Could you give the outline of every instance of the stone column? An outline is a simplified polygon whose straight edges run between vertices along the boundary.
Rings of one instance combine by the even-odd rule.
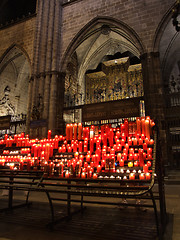
[[[159,136],[161,144],[161,146],[163,150],[162,155],[163,153],[163,158],[164,164],[167,164],[167,140],[165,128],[165,107],[163,91],[163,84],[162,80],[159,53],[157,52],[152,52],[150,53],[146,53],[141,56],[142,70],[143,75],[144,91],[145,105],[146,115],[148,115],[156,121],[157,126],[159,130]]]
[[[63,117],[64,100],[64,94],[65,78],[65,73],[61,72],[59,75],[59,77],[57,83],[57,87],[58,91],[57,92],[56,115],[57,116],[56,119],[56,133],[59,134],[64,134],[65,128],[65,123]]]
[[[50,90],[50,94],[49,107],[49,122],[48,129],[51,129],[52,131],[52,135],[53,135],[57,134],[55,133],[56,123],[56,117],[57,113],[56,108],[59,103],[57,101],[57,95],[58,87],[57,89],[58,74],[52,74]]]
[[[61,26],[60,22],[61,16],[61,1],[57,0],[54,1],[55,5],[55,10],[54,15],[55,13],[54,22],[54,33],[53,37],[52,54],[52,65],[51,67],[52,71],[52,75],[50,89],[49,111],[49,123],[48,127],[52,130],[52,135],[58,134],[63,132],[63,126],[64,128],[63,121],[63,115],[64,95],[64,74],[58,72],[59,67],[60,55],[60,46]]]
[[[28,105],[27,110],[26,125],[26,134],[30,134],[30,121],[31,113],[31,109],[32,95],[31,96],[33,82],[32,77],[29,82],[28,91]]]
[[[61,7],[62,0],[38,0],[37,16],[35,40],[34,41],[34,51],[32,67],[32,74],[35,80],[31,89],[32,98],[31,99],[31,113],[34,105],[39,105],[39,97],[42,97],[42,106],[40,106],[41,114],[40,118],[43,119],[42,123],[47,122],[46,126],[42,125],[37,126],[37,129],[31,131],[35,134],[41,135],[42,137],[46,137],[48,128],[56,129],[56,122],[54,122],[53,117],[57,118],[56,117],[56,107],[54,106],[57,102],[57,85],[58,79],[57,74],[59,74],[60,64],[60,47],[61,25]]]
[[[50,91],[51,75],[49,74],[47,74],[45,78],[44,94],[43,103],[43,112],[42,116],[44,120],[45,118],[47,121],[47,126],[42,128],[42,137],[47,137],[48,124],[49,108],[49,101]]]
[[[37,8],[36,25],[36,29],[34,39],[33,59],[32,64],[32,76],[28,93],[28,99],[29,97],[28,104],[28,108],[26,124],[26,133],[30,134],[31,137],[32,135],[33,130],[31,129],[30,131],[30,125],[31,117],[33,106],[36,102],[37,94],[36,88],[38,83],[37,84],[37,80],[34,81],[34,78],[36,78],[38,72],[39,64],[39,48],[41,36],[41,28],[43,20],[43,15],[44,1],[40,0],[38,0],[37,3]]]

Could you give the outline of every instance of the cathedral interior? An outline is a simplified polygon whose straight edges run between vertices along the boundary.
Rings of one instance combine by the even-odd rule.
[[[0,110],[1,123],[6,120],[6,116],[10,116],[10,125],[0,127],[0,137],[7,133],[11,135],[23,132],[33,137],[45,138],[48,129],[52,129],[53,135],[65,132],[65,124],[73,122],[83,122],[84,125],[110,123],[114,126],[123,118],[128,117],[128,108],[126,116],[96,114],[103,104],[119,104],[137,102],[140,116],[149,115],[157,121],[163,150],[164,165],[169,168],[180,168],[180,66],[180,37],[179,32],[180,26],[180,3],[173,0],[162,1],[158,0],[150,1],[143,0],[135,1],[103,1],[77,0],[30,0],[26,1],[20,0],[2,0],[0,4]],[[82,15],[80,11],[84,9],[88,11]],[[105,106],[102,111],[107,111]]]

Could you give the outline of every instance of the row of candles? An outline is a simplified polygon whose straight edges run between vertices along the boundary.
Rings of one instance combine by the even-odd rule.
[[[48,137],[44,139],[40,140],[38,138],[34,139],[30,139],[29,136],[30,135],[25,135],[24,132],[20,134],[16,134],[12,137],[13,136],[8,136],[6,133],[3,140],[2,138],[0,141],[0,145],[4,145],[7,147],[14,147],[12,146],[21,147],[32,147],[34,143],[35,144],[39,143],[42,144],[46,144],[48,143],[52,145],[57,149],[59,144],[59,141],[64,141],[65,139],[66,138],[62,135],[56,135],[53,139],[51,136],[51,130],[48,130]]]
[[[129,123],[127,119],[125,119],[123,124],[116,128],[112,128],[108,125],[100,126],[98,132],[93,125],[89,128],[79,128],[83,124],[71,124],[73,125],[73,131],[68,132],[68,124],[66,127],[66,135],[65,137],[61,135],[51,138],[51,132],[49,129],[47,139],[40,140],[36,139],[29,139],[29,136],[24,134],[16,135],[13,138],[6,135],[4,139],[0,141],[0,144],[5,144],[6,147],[11,147],[8,142],[15,143],[15,147],[20,147],[20,152],[5,150],[3,151],[4,156],[0,156],[0,165],[10,162],[13,167],[13,162],[19,162],[20,168],[23,169],[25,165],[29,171],[34,165],[38,166],[42,169],[49,167],[51,173],[54,165],[53,160],[57,157],[57,161],[56,168],[61,168],[59,175],[63,177],[68,177],[74,173],[77,167],[79,168],[77,176],[82,178],[87,177],[99,176],[103,172],[107,172],[118,173],[119,169],[123,167],[132,169],[138,167],[142,169],[142,173],[129,172],[128,180],[137,178],[137,173],[140,179],[149,179],[151,175],[150,171],[153,158],[152,155],[152,145],[154,144],[154,140],[150,138],[152,134],[151,126],[154,126],[154,122],[148,117],[144,118],[137,118],[135,122]],[[69,154],[71,159],[64,163],[64,154]],[[72,136],[78,136],[81,132],[81,138],[69,140]],[[59,155],[54,157],[54,149],[58,150]],[[131,133],[129,133],[130,127],[131,129]],[[70,137],[66,136],[70,133]],[[19,156],[12,156],[13,154]],[[25,154],[26,156],[21,156]]]
[[[84,162],[80,159],[76,158],[72,158],[71,160],[63,159],[62,160],[56,159],[52,161],[47,161],[43,159],[38,159],[37,157],[27,156],[23,156],[19,154],[15,156],[0,156],[0,166],[6,166],[4,165],[10,166],[10,169],[15,170],[17,169],[24,170],[24,166],[28,171],[35,170],[39,169],[48,173],[51,177],[55,174],[61,177],[68,177],[72,176],[84,178],[91,177],[95,178],[99,176],[104,177],[99,174],[110,172],[106,167],[107,162],[103,161],[97,165],[94,161],[88,162]],[[124,167],[116,167],[116,171],[115,169],[111,171],[111,174],[118,174],[115,178],[125,179],[123,180],[129,179],[131,180],[136,179],[145,180],[143,179],[149,180],[152,174],[148,171],[148,167],[152,165],[150,161],[145,164],[142,169],[138,168],[136,171],[130,164],[131,162],[128,163],[128,168],[123,166]],[[111,179],[112,177],[114,175],[111,175]]]
[[[100,129],[99,130],[98,126],[91,125],[91,127],[84,127],[83,128],[82,123],[76,123],[72,124],[72,123],[66,125],[66,140],[83,140],[91,138],[93,138],[95,133],[100,132],[103,137],[105,133],[111,142],[113,137],[113,129],[111,128],[111,124],[105,125],[101,125]],[[125,138],[129,136],[135,135],[137,137],[143,134],[146,138],[150,139],[151,131],[152,128],[155,124],[153,120],[148,116],[146,117],[137,117],[135,122],[129,122],[128,119],[124,119],[124,121],[120,126],[118,129],[120,135]]]

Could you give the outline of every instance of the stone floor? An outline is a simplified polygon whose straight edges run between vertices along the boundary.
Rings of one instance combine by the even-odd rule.
[[[67,221],[67,220],[62,221],[55,226],[53,231],[50,231],[46,226],[50,218],[49,206],[44,195],[39,193],[32,193],[30,200],[34,203],[28,208],[21,208],[17,209],[12,212],[0,212],[0,240],[47,240],[51,239],[56,240],[62,239],[63,240],[88,240],[92,239],[99,240],[101,239],[106,240],[113,240],[118,239],[127,240],[142,239],[144,240],[157,239],[156,228],[153,210],[149,209],[146,211],[138,210],[130,207],[123,209],[116,206],[98,205],[87,205],[87,208],[82,215],[79,213],[73,216],[71,220]],[[166,202],[168,221],[164,236],[164,240],[180,240],[180,185],[165,185],[166,197]],[[66,206],[62,204],[56,204],[56,218],[64,216],[66,213]],[[0,196],[0,208],[4,208],[7,203],[7,196]],[[24,197],[22,193],[17,193],[17,200],[20,201]],[[77,209],[78,205],[73,205],[73,210]]]

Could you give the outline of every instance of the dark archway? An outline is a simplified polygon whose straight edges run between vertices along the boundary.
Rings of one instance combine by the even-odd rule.
[[[29,81],[31,73],[31,69],[29,59],[25,53],[25,51],[21,49],[17,46],[13,45],[5,52],[1,58],[0,65],[0,82],[1,86],[0,95],[0,116],[4,116],[11,115],[11,122],[19,121],[26,118],[28,103],[28,93]],[[9,130],[12,135],[15,132],[20,132],[25,131],[25,124],[20,126],[16,129],[12,128]]]

